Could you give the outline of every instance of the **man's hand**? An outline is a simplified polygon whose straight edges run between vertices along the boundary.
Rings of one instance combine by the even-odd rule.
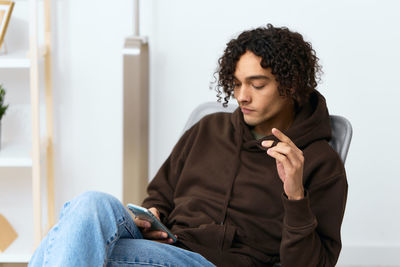
[[[275,147],[270,148],[274,141],[262,141],[262,146],[269,148],[266,153],[275,159],[276,161],[277,170],[280,178],[284,184],[284,190],[286,194],[290,200],[298,200],[304,198],[303,175],[304,158],[303,153],[290,139],[279,130],[275,128],[272,129],[272,134],[276,137],[281,141]]]
[[[152,240],[163,243],[172,244],[173,241],[170,237],[169,239],[167,233],[157,230],[151,230],[151,226],[150,222],[136,218],[135,218],[133,214],[133,218],[135,223],[139,228],[144,238],[147,239]],[[158,219],[160,219],[160,216],[159,212],[156,208],[152,207],[153,208],[149,208],[149,211],[153,213],[157,218]]]

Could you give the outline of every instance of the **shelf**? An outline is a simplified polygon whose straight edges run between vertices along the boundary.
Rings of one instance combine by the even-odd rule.
[[[29,52],[25,50],[20,51],[12,52],[5,54],[0,54],[0,69],[27,69],[31,67],[31,62],[29,58]],[[40,45],[38,49],[39,63],[41,58],[42,59],[43,59],[48,51],[45,45]]]
[[[0,68],[20,68],[24,69],[26,68],[30,68],[30,60],[28,57],[28,51],[20,51],[16,52],[5,54],[0,55]]]
[[[22,144],[8,143],[6,142],[1,144],[0,153],[0,167],[32,167],[32,159],[30,155],[31,148],[31,144]]]
[[[3,263],[27,263],[29,262],[32,255],[30,254],[16,254],[0,253],[0,264]]]

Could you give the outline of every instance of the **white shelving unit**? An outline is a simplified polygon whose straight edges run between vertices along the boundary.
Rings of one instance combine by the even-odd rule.
[[[7,143],[2,146],[0,153],[0,167],[5,168],[32,168],[32,158],[30,154],[30,143],[25,143],[20,144],[16,143]]]
[[[14,44],[22,49],[15,49],[9,46],[9,53],[0,56],[0,83],[7,79],[6,74],[20,71],[24,72],[10,79],[24,80],[28,85],[25,91],[13,98],[14,88],[4,85],[7,91],[6,101],[10,106],[2,120],[2,142],[0,152],[0,211],[10,222],[18,233],[18,237],[0,256],[0,266],[4,263],[27,263],[31,257],[33,251],[42,239],[43,235],[54,223],[53,154],[53,119],[51,53],[50,9],[50,0],[22,0],[16,1],[6,37],[10,36],[14,37]],[[20,23],[23,22],[27,24],[29,38],[14,35],[21,34],[12,31],[13,18]],[[17,102],[18,96],[25,94],[29,97],[20,103],[14,103],[7,100],[12,99]],[[45,127],[40,122],[40,114],[43,109],[45,103]],[[44,227],[42,221],[42,214],[47,214],[47,221]],[[39,30],[39,19],[43,20],[43,30]],[[43,35],[43,44],[39,45],[39,35]],[[40,93],[44,94],[44,104],[40,102]],[[18,44],[19,39],[23,42],[29,40],[29,44]],[[41,136],[41,129],[45,128],[45,134]],[[39,5],[43,7],[43,12],[39,12]],[[42,72],[44,79],[43,83],[41,80]],[[42,182],[46,175],[46,183]],[[43,205],[44,199],[47,205]],[[41,193],[45,190],[46,194]]]
[[[18,51],[13,53],[2,55],[0,57],[0,68],[7,68],[14,69],[16,68],[21,69],[25,69],[30,68],[30,60],[28,56],[28,51]]]
[[[5,257],[0,257],[1,261],[1,263],[25,263],[29,262],[30,259],[32,255],[30,254],[10,254],[8,255],[3,256]]]

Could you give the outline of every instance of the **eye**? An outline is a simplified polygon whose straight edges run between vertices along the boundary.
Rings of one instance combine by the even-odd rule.
[[[266,86],[264,85],[257,86],[253,84],[252,83],[252,87],[256,89],[261,89]]]

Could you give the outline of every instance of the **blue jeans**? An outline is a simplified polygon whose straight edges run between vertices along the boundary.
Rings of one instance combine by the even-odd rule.
[[[144,239],[140,231],[134,222],[131,216],[119,200],[108,194],[90,191],[83,194],[66,203],[61,212],[59,222],[49,231],[48,235],[44,238],[32,257],[29,266],[104,266],[206,266],[215,266],[199,254],[170,245]]]

